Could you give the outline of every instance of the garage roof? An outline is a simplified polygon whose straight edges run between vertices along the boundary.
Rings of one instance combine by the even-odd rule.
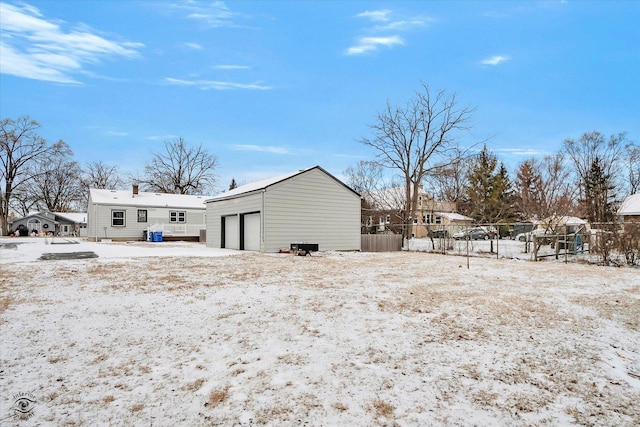
[[[273,185],[284,181],[293,177],[310,171],[314,169],[318,169],[354,193],[359,196],[359,194],[319,166],[315,166],[310,168],[300,170],[272,178],[262,180],[247,184],[225,192],[208,199],[206,202],[218,201],[242,196],[248,194],[264,190]]]

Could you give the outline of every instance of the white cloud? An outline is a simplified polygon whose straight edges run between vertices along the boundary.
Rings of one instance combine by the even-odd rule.
[[[541,150],[530,148],[499,148],[494,150],[497,153],[501,153],[505,155],[518,156],[531,157],[545,155],[549,154],[548,151]]]
[[[385,22],[389,20],[389,16],[392,12],[389,10],[378,10],[374,11],[367,11],[357,14],[356,17],[360,17],[367,18],[375,22]]]
[[[358,18],[364,18],[373,23],[372,26],[363,29],[364,33],[369,34],[359,38],[356,44],[348,48],[345,52],[348,55],[359,55],[372,52],[378,50],[381,46],[391,47],[405,44],[404,39],[396,33],[405,33],[413,29],[426,27],[433,19],[416,16],[409,18],[396,17],[393,11],[386,9],[361,12],[355,16]],[[396,34],[388,34],[391,32]]]
[[[214,66],[215,69],[226,70],[236,70],[247,69],[251,68],[249,66],[237,65],[218,65]]]
[[[130,134],[127,132],[117,131],[113,131],[110,130],[105,132],[105,134],[109,136],[117,136],[122,137],[127,136]]]
[[[381,37],[361,37],[356,45],[349,47],[346,52],[349,55],[358,55],[370,52],[375,51],[382,46],[387,47],[391,47],[395,45],[403,45],[404,41],[401,37],[397,35]]]
[[[509,60],[509,57],[505,55],[496,55],[491,57],[483,59],[481,62],[482,65],[489,65],[494,66],[498,65],[503,62]]]
[[[240,144],[232,146],[237,150],[242,151],[264,152],[276,154],[287,154],[291,153],[287,149],[282,147],[268,146],[263,146],[246,144]]]
[[[197,43],[189,42],[185,42],[184,45],[189,48],[195,50],[199,50],[203,49],[202,45],[201,45]]]
[[[256,83],[239,83],[222,81],[204,80],[189,80],[170,78],[168,77],[164,79],[166,84],[181,86],[192,86],[202,90],[269,90],[273,87],[263,85]]]
[[[69,30],[64,30],[58,22],[46,19],[37,9],[28,5],[21,7],[0,3],[0,14],[2,18],[2,32],[0,43],[2,54],[0,58],[0,73],[32,79],[64,83],[80,83],[74,76],[81,73],[87,74],[84,70],[85,65],[98,63],[102,60],[117,57],[131,59],[139,56],[139,51],[144,45],[140,43],[110,40],[96,34],[94,29],[81,25]]]
[[[240,14],[234,12],[222,1],[203,2],[193,1],[188,1],[175,4],[172,7],[184,13],[186,18],[199,22],[210,27],[234,27],[239,26],[234,23],[233,19],[240,17]]]

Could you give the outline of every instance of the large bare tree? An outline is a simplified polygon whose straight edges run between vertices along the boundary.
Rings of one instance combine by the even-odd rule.
[[[120,189],[125,183],[116,165],[110,165],[100,161],[89,162],[84,168],[82,180],[84,186],[88,189],[92,188],[101,189]]]
[[[145,166],[144,176],[132,178],[146,190],[165,193],[188,194],[204,194],[212,191],[216,182],[215,171],[218,165],[217,157],[204,148],[201,144],[197,146],[190,146],[180,137],[174,140],[164,142],[164,152],[153,152],[150,163]]]
[[[32,179],[32,167],[39,162],[47,159],[56,147],[48,144],[46,140],[38,134],[39,123],[27,116],[23,116],[15,120],[7,118],[0,120],[0,147],[1,179],[0,184],[1,188],[0,201],[0,226],[4,235],[8,233],[9,214],[14,202],[14,190],[23,187]]]
[[[570,179],[570,170],[566,165],[564,153],[558,153],[554,155],[545,156],[542,160],[533,158],[525,161],[520,164],[516,174],[516,178],[514,183],[516,212],[522,220],[535,219],[541,220],[554,215],[568,215],[574,212],[573,198],[575,191]]]
[[[31,165],[29,169],[32,178],[28,182],[21,185],[20,192],[31,204],[39,210],[47,210],[51,212],[70,212],[78,210],[82,207],[84,189],[81,182],[81,169],[79,165],[73,158],[73,153],[66,143],[59,140],[53,147],[54,151],[44,159]]]
[[[394,107],[387,103],[386,109],[378,114],[376,123],[370,126],[373,133],[371,138],[362,138],[361,143],[374,149],[378,163],[385,167],[397,170],[403,182],[405,191],[404,212],[405,223],[409,223],[417,208],[420,182],[432,171],[455,160],[458,151],[453,149],[457,146],[454,136],[455,132],[469,128],[467,124],[474,109],[468,106],[459,106],[455,93],[449,94],[443,90],[432,93],[427,84],[422,84],[422,90],[415,93],[415,97],[403,107]],[[410,227],[405,227],[404,237],[410,238]]]
[[[595,212],[590,212],[590,198],[594,195],[589,192],[589,183],[594,165],[597,164],[603,175],[610,177],[610,182],[614,189],[623,183],[625,178],[621,172],[624,168],[623,160],[625,151],[628,144],[626,133],[621,133],[607,137],[599,132],[594,131],[583,134],[578,140],[568,139],[564,140],[564,149],[571,161],[575,175],[575,182],[578,192],[578,199],[582,207],[581,215],[587,217],[594,216]]]
[[[629,144],[626,149],[627,157],[628,183],[628,187],[629,195],[634,194],[640,192],[640,146],[633,144]]]

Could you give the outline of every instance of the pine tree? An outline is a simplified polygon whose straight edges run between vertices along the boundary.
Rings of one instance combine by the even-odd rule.
[[[237,184],[235,180],[235,178],[232,178],[231,182],[229,186],[229,190],[233,190],[233,189],[237,188]]]
[[[510,180],[506,168],[502,163],[498,163],[497,157],[491,153],[484,147],[471,168],[466,189],[466,213],[478,222],[488,224],[511,219],[513,208],[512,193]]]
[[[615,186],[612,181],[612,177],[604,171],[599,157],[596,156],[586,176],[584,192],[585,198],[581,201],[588,220],[593,223],[601,223],[613,221],[615,218],[615,211],[614,207],[615,199]]]
[[[518,169],[514,186],[516,190],[514,195],[515,213],[521,220],[526,220],[538,217],[537,220],[541,216],[540,207],[544,205],[543,180],[538,168],[536,167],[535,160],[526,160],[520,165]]]

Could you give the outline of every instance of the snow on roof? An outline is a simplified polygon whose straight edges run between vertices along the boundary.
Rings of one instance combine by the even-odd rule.
[[[435,212],[435,214],[453,221],[473,221],[473,219],[471,218],[458,213],[446,212]]]
[[[86,223],[87,221],[87,216],[86,212],[75,213],[63,212],[51,212],[56,216],[64,218],[72,222],[77,223]]]
[[[90,189],[90,199],[93,204],[108,205],[150,207],[167,207],[178,208],[205,209],[206,207],[204,203],[208,196],[142,192],[134,195],[132,191],[126,190]]]
[[[618,214],[623,215],[640,215],[640,192],[629,196],[625,199],[618,211]]]
[[[319,166],[315,166],[309,168],[303,169],[293,172],[275,177],[262,180],[247,184],[225,192],[208,199],[207,202],[212,201],[224,200],[225,199],[266,189],[270,186],[286,180],[297,175],[307,172],[314,169],[318,169],[320,170],[340,183],[350,190],[356,192],[350,188]]]

